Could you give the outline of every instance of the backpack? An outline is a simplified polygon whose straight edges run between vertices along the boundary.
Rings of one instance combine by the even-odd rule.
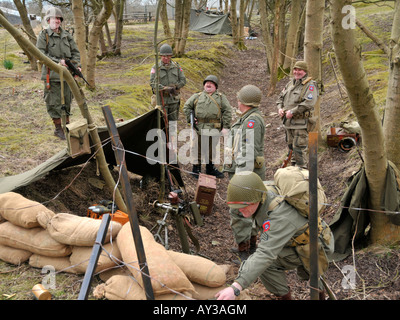
[[[309,171],[303,168],[290,166],[288,167],[278,169],[274,175],[274,181],[272,185],[269,181],[264,183],[267,189],[281,196],[274,199],[270,205],[269,210],[273,210],[274,207],[284,200],[297,209],[301,215],[307,218],[309,217]],[[318,179],[317,189],[318,199],[318,215],[322,212],[326,206],[327,200],[325,193]]]

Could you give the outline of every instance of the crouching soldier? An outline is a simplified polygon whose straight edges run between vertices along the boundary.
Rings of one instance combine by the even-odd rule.
[[[244,217],[251,217],[262,233],[256,251],[245,261],[240,266],[237,277],[232,285],[218,292],[215,297],[221,300],[232,300],[259,277],[266,289],[282,300],[291,300],[291,293],[287,283],[285,271],[295,269],[300,277],[306,280],[309,276],[309,254],[308,219],[303,216],[292,206],[285,201],[273,201],[279,196],[271,191],[267,191],[265,184],[258,175],[253,172],[242,171],[236,174],[230,181],[227,192],[227,203],[229,207],[238,209]],[[332,233],[326,223],[322,221],[319,225],[319,275],[323,274],[328,267],[327,255],[333,252],[334,241]],[[320,281],[319,286],[320,291],[319,298],[325,299],[323,286]]]

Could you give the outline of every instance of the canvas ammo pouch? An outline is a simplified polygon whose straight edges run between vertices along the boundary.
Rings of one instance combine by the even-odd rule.
[[[75,122],[66,125],[66,135],[68,147],[68,151],[71,157],[73,158],[79,155],[84,154],[91,154],[89,137],[88,124],[86,119],[82,119]]]

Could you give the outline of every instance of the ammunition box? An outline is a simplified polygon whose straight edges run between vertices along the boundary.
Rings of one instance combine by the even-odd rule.
[[[214,176],[199,173],[199,176],[196,189],[195,198],[196,203],[199,205],[199,210],[201,214],[206,215],[210,215],[212,211],[213,204],[216,191],[216,177]]]

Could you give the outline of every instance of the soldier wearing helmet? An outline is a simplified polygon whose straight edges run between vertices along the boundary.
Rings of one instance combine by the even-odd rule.
[[[203,82],[203,92],[193,94],[186,102],[184,106],[183,111],[186,116],[188,124],[191,122],[191,114],[193,111],[195,123],[194,126],[197,132],[196,139],[192,140],[193,144],[192,152],[194,152],[192,173],[193,177],[198,178],[198,175],[201,171],[202,158],[206,165],[206,174],[213,175],[221,179],[225,175],[214,167],[215,161],[217,157],[217,146],[221,135],[227,134],[231,126],[232,116],[232,108],[228,100],[225,95],[218,91],[218,78],[214,75],[208,75]]]
[[[225,155],[224,172],[228,172],[229,179],[236,173],[243,171],[254,171],[261,179],[265,179],[264,146],[265,124],[262,113],[258,108],[261,102],[262,94],[261,90],[257,86],[251,85],[246,85],[237,93],[238,107],[240,114],[239,119],[232,126],[225,150]],[[252,227],[252,221],[244,216],[233,208],[230,209],[231,225],[237,246],[231,250],[238,254],[239,260],[233,261],[239,263],[247,258],[256,249],[257,237],[257,230]]]
[[[307,167],[308,133],[314,129],[315,125],[315,120],[312,115],[313,109],[318,97],[318,89],[316,83],[312,78],[307,76],[307,63],[304,61],[297,61],[293,68],[293,77],[285,87],[281,93],[277,101],[278,112],[283,122],[284,127],[286,131],[286,139],[289,150],[293,150],[292,164],[305,168]]]
[[[159,75],[159,85],[158,90],[160,90],[161,100],[162,106],[165,107],[165,111],[168,119],[170,132],[176,132],[177,128],[177,121],[179,116],[180,98],[180,90],[186,83],[186,79],[183,71],[180,65],[176,62],[171,60],[173,54],[171,46],[167,44],[163,44],[159,49],[160,61],[158,65]],[[154,94],[156,94],[156,65],[154,65],[151,70],[150,77],[150,85],[152,88]]]
[[[267,290],[282,300],[291,300],[291,293],[286,281],[286,271],[296,269],[298,274],[304,280],[309,278],[309,252],[306,258],[301,247],[307,244],[298,240],[307,238],[308,219],[302,215],[292,206],[285,201],[275,201],[281,197],[270,187],[266,186],[270,183],[262,181],[256,173],[243,171],[238,173],[230,180],[227,191],[227,203],[230,208],[234,208],[253,221],[261,233],[260,242],[255,252],[245,261],[240,266],[238,275],[233,284],[217,293],[215,297],[221,300],[233,300],[243,290],[259,278]],[[319,237],[320,253],[319,264],[321,276],[328,266],[327,254],[333,253],[333,236],[327,224],[322,221],[323,235]],[[323,284],[319,283],[320,292],[319,297],[321,301],[325,299]]]
[[[49,25],[47,28],[41,31],[38,37],[36,45],[39,50],[54,62],[66,67],[65,60],[67,58],[74,62],[79,68],[80,60],[80,53],[72,35],[70,34],[60,26],[64,18],[61,9],[52,6],[46,13],[45,20]],[[54,135],[65,141],[65,135],[62,126],[62,120],[63,110],[60,79],[58,71],[50,70],[47,66],[43,65],[41,78],[44,82],[44,98],[48,113],[52,119],[55,127]],[[69,117],[71,109],[72,94],[68,84],[64,81],[64,90],[63,94],[65,105],[66,123],[69,123]]]

